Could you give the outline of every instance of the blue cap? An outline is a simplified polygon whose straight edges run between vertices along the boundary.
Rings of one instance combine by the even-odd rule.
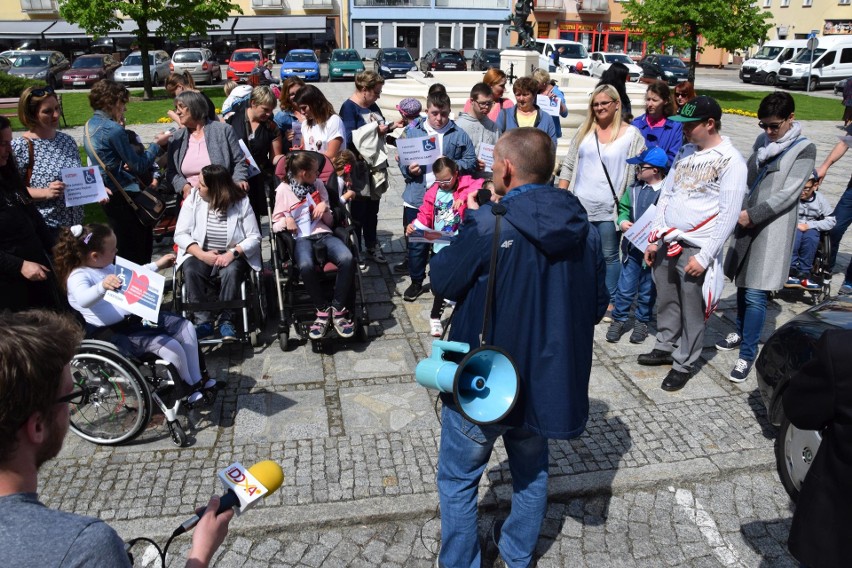
[[[632,158],[629,158],[625,161],[629,164],[647,164],[661,168],[666,168],[668,161],[667,153],[659,147],[654,147],[648,148],[638,155]]]

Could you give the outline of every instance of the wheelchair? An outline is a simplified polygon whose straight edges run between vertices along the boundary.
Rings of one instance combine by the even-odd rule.
[[[781,290],[792,295],[799,295],[802,297],[806,294],[810,295],[811,303],[815,306],[829,297],[831,293],[831,281],[830,260],[832,248],[829,231],[821,231],[819,244],[814,259],[810,275],[813,280],[820,283],[820,287],[816,289],[806,289],[799,286],[786,286]]]
[[[70,404],[70,430],[83,439],[101,445],[116,445],[133,440],[145,430],[151,419],[154,403],[164,414],[172,442],[179,447],[186,445],[187,439],[186,431],[179,418],[182,407],[189,406],[183,400],[186,388],[174,366],[150,353],[139,359],[125,355],[111,342],[93,339],[84,339],[70,363],[74,388],[83,391],[80,399]],[[201,391],[204,403],[212,403],[215,398],[215,391]]]
[[[289,335],[292,327],[302,341],[308,341],[310,327],[316,315],[315,307],[301,280],[298,266],[295,260],[295,238],[285,231],[275,233],[270,230],[269,237],[280,317],[277,333],[280,349],[285,352],[289,346]],[[325,183],[334,220],[333,234],[347,245],[352,254],[355,266],[353,283],[346,304],[355,325],[355,340],[361,342],[367,341],[367,329],[370,323],[368,311],[363,295],[362,273],[356,268],[361,256],[354,234],[354,228],[347,209],[340,203],[336,175],[329,174],[330,160],[320,153],[311,152],[317,161],[321,174],[319,179],[327,178]],[[323,250],[314,249],[317,270],[322,273],[321,282],[325,296],[329,299],[333,293],[337,269],[335,265],[326,261]],[[322,339],[310,340],[313,352],[323,352],[324,342],[337,333],[331,327]],[[274,192],[267,195],[268,215],[272,226]],[[275,172],[281,180],[286,175],[282,169]]]

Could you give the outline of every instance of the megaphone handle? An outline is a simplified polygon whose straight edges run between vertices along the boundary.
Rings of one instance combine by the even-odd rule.
[[[506,212],[506,206],[500,203],[495,203],[491,208],[492,214],[496,216],[495,223],[494,236],[492,240],[492,246],[488,280],[482,329],[480,335],[480,346],[486,345],[486,334],[489,328],[491,312],[496,276],[497,255],[499,251],[499,243],[501,224],[501,220]]]

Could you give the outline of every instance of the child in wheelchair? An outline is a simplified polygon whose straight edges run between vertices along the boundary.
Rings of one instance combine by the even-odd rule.
[[[287,158],[287,179],[277,187],[272,220],[274,232],[286,231],[295,238],[294,257],[303,284],[310,297],[316,312],[316,318],[309,330],[308,337],[313,340],[324,338],[331,324],[340,337],[349,338],[355,334],[355,325],[345,304],[354,280],[354,261],[352,253],[344,242],[333,233],[334,222],[325,185],[318,178],[318,161],[308,153],[292,153]],[[324,250],[324,256],[337,267],[332,304],[324,296],[316,261],[316,249]]]
[[[173,365],[188,388],[183,389],[188,403],[194,404],[208,398],[220,385],[202,371],[197,339],[193,325],[182,317],[161,311],[157,322],[148,322],[103,299],[107,291],[119,289],[122,283],[115,274],[114,260],[117,252],[117,238],[108,225],[92,224],[62,229],[54,250],[54,262],[58,280],[65,289],[69,303],[83,318],[87,335],[96,339],[102,338],[116,345],[122,351],[138,358],[150,352]],[[153,271],[173,266],[176,256],[169,254],[145,266]]]
[[[836,222],[835,218],[832,214],[833,209],[822,195],[817,192],[819,185],[819,178],[815,170],[803,188],[798,206],[798,216],[794,240],[790,270],[789,276],[785,284],[785,288],[795,288],[807,290],[821,290],[823,283],[812,275],[814,261],[820,242],[820,234],[833,228]]]

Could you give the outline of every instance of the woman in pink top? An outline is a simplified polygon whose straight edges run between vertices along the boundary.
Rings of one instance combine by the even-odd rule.
[[[310,340],[318,340],[325,336],[331,322],[339,336],[346,338],[354,336],[354,325],[346,304],[354,275],[354,263],[352,253],[345,244],[331,232],[333,219],[328,200],[328,194],[322,181],[318,179],[318,164],[316,159],[307,152],[290,153],[287,158],[287,181],[280,184],[276,191],[275,205],[272,218],[274,232],[287,231],[295,237],[294,259],[299,268],[301,278],[316,310],[316,318],[309,331]],[[314,246],[321,244],[326,248],[328,261],[338,266],[332,303],[330,307],[324,295],[314,259]]]
[[[502,109],[507,108],[511,108],[514,104],[511,99],[504,98],[505,89],[507,82],[507,76],[502,70],[495,68],[491,68],[483,75],[483,82],[489,85],[492,89],[494,104],[488,114],[488,118],[495,122]],[[471,101],[469,98],[465,103],[463,112],[471,115]]]

